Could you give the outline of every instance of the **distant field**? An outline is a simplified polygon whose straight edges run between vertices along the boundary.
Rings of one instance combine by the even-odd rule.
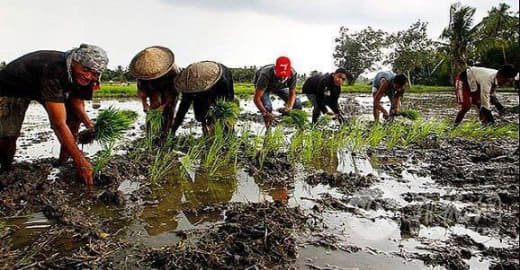
[[[102,84],[100,90],[96,91],[95,96],[98,97],[131,97],[136,96],[137,89],[135,83],[128,86],[115,84],[114,85]],[[453,91],[453,86],[436,86],[414,85],[406,90],[410,93],[449,93]],[[370,93],[371,89],[371,85],[363,84],[354,84],[356,85],[342,86],[342,93]],[[253,95],[254,91],[252,83],[234,83],[235,95]],[[515,91],[511,88],[502,88],[498,91],[505,92]],[[301,84],[298,84],[297,89],[298,93],[301,93]]]

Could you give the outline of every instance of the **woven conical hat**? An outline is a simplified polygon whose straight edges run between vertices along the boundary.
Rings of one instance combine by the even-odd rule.
[[[145,49],[139,52],[132,60],[130,64],[129,69],[130,73],[138,79],[145,80],[150,80],[158,78],[166,74],[175,66],[174,61],[174,56],[173,52],[169,49],[164,47],[158,46],[153,46]]]
[[[219,63],[208,61],[204,61],[191,64],[185,69],[175,78],[175,88],[184,93],[195,93],[202,92],[206,91],[216,84],[222,75],[222,69]]]

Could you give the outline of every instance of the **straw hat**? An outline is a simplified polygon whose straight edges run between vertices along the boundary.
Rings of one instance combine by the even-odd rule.
[[[177,69],[174,63],[174,56],[173,52],[169,49],[165,47],[159,46],[153,46],[145,49],[139,52],[132,60],[130,64],[129,69],[130,73],[138,79],[145,80],[150,80],[158,78],[166,74],[173,68]]]
[[[215,62],[209,61],[204,61],[191,64],[178,75],[176,77],[174,82],[176,89],[184,93],[194,93],[203,92],[208,90],[216,84],[221,77],[223,72],[220,64]]]

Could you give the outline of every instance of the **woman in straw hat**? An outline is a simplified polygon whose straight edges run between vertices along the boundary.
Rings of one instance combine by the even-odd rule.
[[[163,131],[165,132],[171,128],[178,94],[174,86],[174,78],[180,72],[174,61],[174,54],[170,49],[159,46],[152,46],[140,51],[132,60],[129,68],[132,75],[137,78],[138,97],[141,98],[143,109],[146,113],[150,110],[160,110],[163,114]]]
[[[202,124],[203,133],[207,135],[211,127],[211,121],[209,115],[209,108],[216,103],[217,100],[234,101],[234,92],[232,75],[230,70],[222,64],[210,61],[202,61],[190,65],[179,74],[175,80],[175,88],[182,93],[182,99],[172,127],[173,135],[183,122],[185,115],[192,103],[194,108],[195,119]]]

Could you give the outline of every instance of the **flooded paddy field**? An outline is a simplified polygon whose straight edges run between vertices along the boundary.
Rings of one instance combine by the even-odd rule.
[[[405,96],[403,106],[421,111],[420,125],[398,119],[381,130],[370,123],[372,98],[367,95],[342,95],[339,105],[350,120],[344,132],[326,131],[339,129],[334,121],[307,133],[279,125],[268,137],[251,98],[240,100],[241,110],[235,130],[238,142],[218,145],[201,141],[201,130],[191,110],[178,136],[162,147],[143,139],[145,116],[137,99],[102,99],[100,109],[112,107],[138,111],[138,120],[117,145],[107,164],[96,177],[94,187],[88,188],[78,180],[71,165],[54,166],[60,145],[49,126],[45,111],[39,104],[31,104],[20,137],[13,171],[0,176],[0,268],[27,268],[238,269],[519,269],[519,177],[518,112],[512,112],[497,120],[496,129],[516,124],[516,134],[474,136],[441,123],[454,118],[457,108],[452,95],[411,95]],[[102,156],[102,146],[95,143],[81,147],[94,162]],[[498,94],[505,107],[518,106],[518,95]],[[466,116],[465,122],[476,122],[476,112],[473,108]],[[323,136],[323,141],[312,141],[314,147],[308,147],[309,136]],[[87,112],[94,118],[100,112],[89,103]],[[281,100],[273,100],[274,108],[283,106]],[[420,135],[411,136],[415,128],[424,131]],[[342,137],[350,138],[344,143],[336,144]],[[391,129],[389,125],[400,126],[403,130]]]

